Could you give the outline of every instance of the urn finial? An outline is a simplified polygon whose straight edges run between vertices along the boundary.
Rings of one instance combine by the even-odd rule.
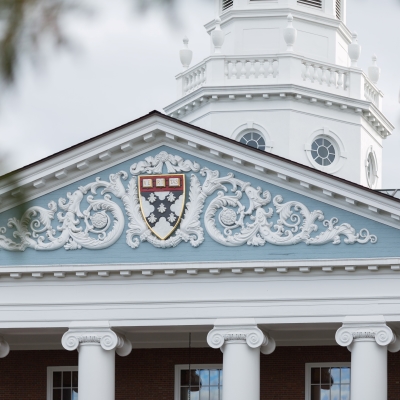
[[[182,65],[184,69],[188,69],[192,60],[193,54],[192,49],[191,51],[188,47],[189,40],[186,35],[183,40],[184,46],[185,47],[181,50],[180,51],[180,58]]]
[[[215,21],[216,25],[215,29],[211,32],[212,41],[214,46],[214,53],[217,54],[221,54],[221,49],[225,39],[225,35],[220,26],[221,22],[221,20],[218,16]]]
[[[371,65],[368,69],[368,73],[369,77],[374,84],[377,84],[379,80],[381,71],[377,64],[377,57],[378,56],[374,55],[372,57],[372,67]]]
[[[360,56],[361,52],[361,47],[358,42],[358,36],[356,32],[355,31],[352,35],[352,42],[348,47],[348,53],[351,60],[351,66],[353,67],[357,67],[357,62]]]
[[[297,29],[293,27],[293,18],[292,14],[287,15],[288,25],[284,30],[284,39],[287,45],[287,52],[293,52],[294,48],[294,45],[296,41],[297,35]]]

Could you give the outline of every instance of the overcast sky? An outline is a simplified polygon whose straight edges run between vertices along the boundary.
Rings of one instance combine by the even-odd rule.
[[[193,65],[209,55],[209,38],[202,25],[214,18],[214,0],[182,0],[178,8],[178,23],[169,19],[165,13],[153,11],[145,15],[138,15],[128,5],[130,0],[91,0],[98,10],[94,17],[71,18],[68,22],[68,33],[77,46],[73,51],[47,51],[39,66],[33,66],[31,62],[25,62],[20,68],[17,85],[12,91],[0,92],[0,148],[9,154],[7,169],[15,169],[137,118],[155,109],[160,110],[176,99],[175,75],[182,70],[178,53],[182,46],[182,39],[185,34],[190,38],[190,47],[194,52]],[[359,64],[364,70],[369,66],[372,54],[377,54],[382,73],[378,86],[385,93],[384,112],[396,128],[400,128],[400,106],[398,102],[400,83],[400,37],[397,32],[400,19],[400,0],[348,0],[348,27],[353,31],[357,31],[363,49]],[[384,141],[383,186],[400,188],[399,158],[400,142],[400,129],[395,129],[393,136]]]

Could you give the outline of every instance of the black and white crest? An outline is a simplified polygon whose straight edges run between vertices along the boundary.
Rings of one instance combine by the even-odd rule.
[[[179,224],[183,213],[185,200],[185,176],[182,174],[175,174],[173,175],[155,175],[139,176],[139,193],[141,209],[142,214],[150,230],[161,240],[165,240],[172,234]]]

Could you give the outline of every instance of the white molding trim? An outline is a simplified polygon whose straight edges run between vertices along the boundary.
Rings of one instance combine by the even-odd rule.
[[[284,260],[236,261],[213,261],[211,269],[209,261],[199,262],[188,262],[121,264],[82,264],[50,265],[46,266],[38,265],[5,266],[0,268],[0,277],[3,282],[8,278],[16,284],[30,278],[40,284],[42,279],[53,279],[58,277],[54,274],[64,273],[64,278],[75,279],[95,279],[99,278],[98,272],[108,272],[108,274],[102,274],[101,279],[111,278],[132,279],[140,277],[152,278],[156,272],[171,279],[177,278],[180,273],[186,274],[188,278],[196,278],[200,272],[207,273],[211,277],[215,276],[217,269],[219,275],[224,273],[239,277],[242,275],[235,273],[238,268],[247,273],[252,272],[257,277],[264,273],[281,272],[282,267],[287,272],[298,272],[302,268],[307,267],[311,272],[325,275],[329,266],[329,272],[345,273],[349,272],[358,273],[365,272],[377,274],[382,273],[398,273],[400,269],[400,258],[345,259],[318,259]],[[379,266],[378,271],[369,269],[370,265]],[[13,278],[12,274],[19,274],[18,279]],[[198,271],[194,275],[193,271]]]
[[[174,382],[174,400],[181,400],[180,395],[180,380],[181,374],[179,373],[183,370],[188,370],[189,368],[189,364],[177,364],[179,365],[175,365]],[[200,364],[196,363],[194,364],[190,364],[190,368],[193,369],[222,369],[224,365],[220,364]]]
[[[0,213],[21,204],[10,193],[20,186],[24,190],[25,201],[32,200],[50,192],[77,181],[158,147],[163,144],[215,163],[219,164],[224,156],[224,166],[239,171],[238,163],[229,160],[235,158],[242,161],[240,172],[261,180],[335,206],[395,228],[400,230],[400,222],[396,217],[400,216],[400,204],[397,199],[391,199],[326,175],[321,175],[311,170],[303,169],[282,159],[278,159],[244,147],[215,136],[205,135],[195,127],[184,126],[170,119],[155,115],[127,127],[123,127],[112,135],[100,138],[92,143],[86,144],[53,158],[47,160],[21,172],[17,182],[0,187],[1,202]],[[98,159],[98,154],[108,149],[120,148],[121,143],[136,142],[132,153],[121,151],[109,160],[103,162]],[[74,170],[77,159],[87,156],[90,151],[97,163],[91,163],[84,175],[80,175],[80,171]],[[54,176],[55,172],[66,169],[76,171],[68,175],[68,180],[62,182]],[[149,132],[155,132],[156,138],[151,144],[144,142],[142,137]],[[43,179],[47,182],[44,187],[38,189],[33,187],[33,182]],[[357,203],[352,206],[346,203],[345,198],[353,198]],[[194,151],[188,144],[189,141],[197,144],[198,148]],[[308,183],[312,190],[301,187],[300,182]],[[278,173],[289,177],[286,181],[278,178]],[[367,206],[375,207],[379,212],[372,213]],[[329,199],[323,192],[328,191],[334,195]],[[219,157],[210,153],[210,149],[219,153]],[[173,135],[175,140],[170,139],[166,137]]]
[[[346,112],[350,111],[360,113],[365,121],[373,128],[377,135],[384,139],[391,135],[394,127],[381,111],[372,103],[366,100],[344,97],[338,94],[325,92],[314,88],[309,88],[294,84],[272,84],[268,85],[246,86],[204,86],[198,89],[176,101],[163,110],[170,116],[179,119],[192,113],[190,105],[194,102],[200,103],[200,108],[207,104],[209,100],[215,97],[221,100],[227,100],[233,95],[237,101],[246,100],[246,94],[251,90],[253,99],[261,99],[265,96],[276,101],[284,101],[291,99],[302,102],[319,102],[322,104],[331,103],[333,107],[342,112]],[[379,127],[371,123],[371,119],[380,123]],[[279,96],[284,93],[285,97]]]
[[[309,22],[326,27],[327,26],[338,29],[338,33],[346,42],[351,43],[351,32],[343,21],[332,18],[320,13],[317,8],[313,14],[308,10],[295,9],[291,8],[283,7],[271,9],[262,9],[254,7],[253,9],[230,9],[221,14],[222,23],[220,24],[223,26],[235,18],[247,18],[255,16],[260,18],[269,17],[281,17],[286,18],[289,12],[292,13],[296,20],[308,21]],[[215,27],[215,19],[204,25],[209,34]]]

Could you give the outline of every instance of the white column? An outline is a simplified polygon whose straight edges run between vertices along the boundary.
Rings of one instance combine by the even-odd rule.
[[[220,348],[223,353],[223,400],[260,400],[260,351],[264,354],[269,354],[273,352],[275,348],[275,341],[258,328],[254,319],[235,319],[233,320],[217,320],[213,330],[209,332],[207,339],[209,346],[213,348]]]
[[[9,344],[6,342],[2,336],[0,336],[0,358],[4,358],[9,354],[10,350]]]
[[[347,317],[343,325],[336,333],[336,340],[339,345],[346,347],[351,351],[351,400],[387,400],[387,350],[394,352],[398,351],[400,343],[395,334],[387,325],[383,316],[370,316],[366,317]]]
[[[65,349],[71,351],[78,349],[79,355],[78,388],[79,396],[79,400],[115,400],[115,353],[121,356],[125,356],[131,353],[132,347],[131,343],[123,335],[118,334],[111,330],[109,322],[86,322],[72,323],[68,332],[65,333],[62,339],[62,344]]]

